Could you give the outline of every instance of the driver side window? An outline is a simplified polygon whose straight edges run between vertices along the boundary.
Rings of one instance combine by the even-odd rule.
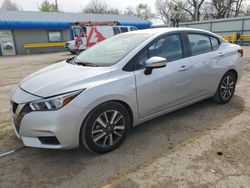
[[[142,69],[146,67],[146,63],[147,59],[148,59],[155,56],[166,58],[168,62],[174,61],[179,59],[183,58],[183,52],[182,47],[181,38],[179,34],[173,34],[166,36],[159,39],[153,43],[148,47],[139,53],[136,58],[135,70],[137,70]]]

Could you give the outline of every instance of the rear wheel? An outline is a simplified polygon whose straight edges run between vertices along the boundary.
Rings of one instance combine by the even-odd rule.
[[[230,101],[234,94],[236,83],[237,82],[235,74],[229,71],[229,72],[226,73],[222,78],[217,89],[217,91],[213,98],[214,101],[218,103],[222,104],[226,103]]]
[[[129,114],[127,110],[124,106],[119,103],[115,102],[108,102],[99,106],[92,111],[87,117],[83,124],[81,132],[81,143],[88,149],[93,152],[99,153],[103,153],[108,152],[118,147],[123,141],[126,137],[129,130],[130,124],[130,118]]]

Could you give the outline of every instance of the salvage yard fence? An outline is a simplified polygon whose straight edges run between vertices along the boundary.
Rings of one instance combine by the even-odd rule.
[[[237,41],[238,42],[244,45],[250,45],[250,16],[244,16],[240,17],[230,18],[224,19],[210,20],[195,22],[191,22],[179,23],[179,27],[184,27],[202,29],[210,31],[217,34],[230,41],[231,42],[236,42],[236,35],[238,32],[239,36],[239,37]],[[155,27],[167,27],[167,25],[160,25],[158,26],[152,26]]]

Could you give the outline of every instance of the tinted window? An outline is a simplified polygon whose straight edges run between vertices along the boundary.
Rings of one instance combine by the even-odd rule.
[[[175,35],[170,35],[162,38],[157,41],[154,43],[149,47],[149,57],[157,56],[166,58],[168,62],[180,59],[183,57],[182,46],[180,36],[179,34],[173,34]]]
[[[182,48],[181,39],[179,34],[172,34],[174,35],[169,35],[158,40],[138,54],[136,58],[136,61],[135,70],[145,68],[146,60],[154,56],[157,56],[166,58],[168,62],[176,60],[183,58],[183,53]]]
[[[220,44],[219,40],[217,38],[210,36],[212,46],[213,50],[217,50],[219,48]]]
[[[133,31],[138,30],[138,29],[134,27],[130,27],[130,31]]]
[[[116,35],[120,33],[120,28],[118,27],[113,27],[114,36],[115,35]]]
[[[188,34],[189,44],[190,42],[191,51],[192,55],[197,55],[205,53],[212,51],[210,40],[208,36],[207,35],[199,34]]]
[[[121,27],[120,30],[121,28],[121,33],[123,33],[128,32],[128,28],[126,27]]]

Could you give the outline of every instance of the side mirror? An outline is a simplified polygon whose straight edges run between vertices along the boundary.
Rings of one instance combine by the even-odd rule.
[[[165,67],[167,63],[167,59],[165,58],[160,57],[156,56],[152,57],[146,61],[146,68],[144,73],[146,74],[144,75],[148,75],[151,74],[153,69],[156,68],[161,68]]]

